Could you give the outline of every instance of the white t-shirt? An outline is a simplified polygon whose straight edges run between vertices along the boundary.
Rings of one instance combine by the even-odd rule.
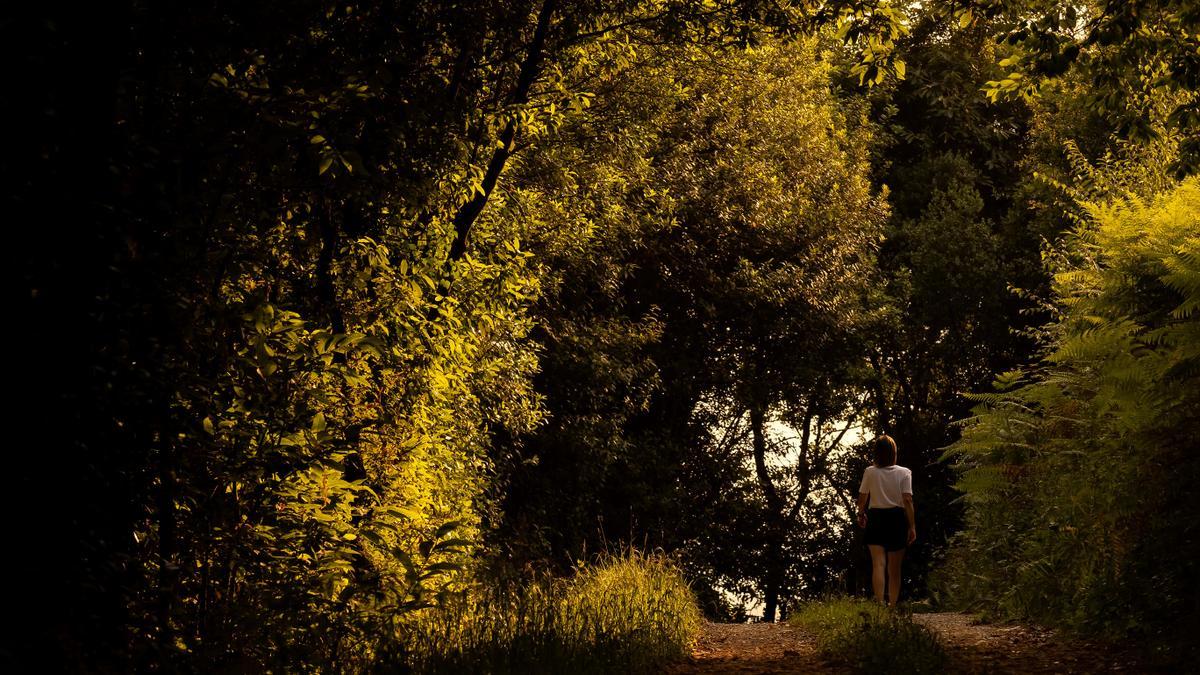
[[[866,493],[870,495],[869,508],[881,508],[904,507],[903,494],[912,494],[911,470],[902,466],[894,465],[882,468],[873,465],[866,467],[859,490],[860,494]]]

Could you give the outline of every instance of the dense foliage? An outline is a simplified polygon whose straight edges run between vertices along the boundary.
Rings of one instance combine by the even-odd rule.
[[[650,545],[684,549],[691,573],[767,596],[769,606],[804,580],[794,567],[818,529],[798,526],[813,515],[810,497],[828,487],[823,466],[846,422],[857,377],[852,356],[867,324],[866,290],[885,205],[869,186],[866,156],[867,131],[829,91],[829,63],[819,60],[816,42],[761,46],[752,52],[715,58],[693,49],[646,55],[655,60],[613,86],[611,105],[630,111],[613,122],[585,117],[577,133],[599,136],[601,148],[568,146],[528,177],[551,185],[522,195],[526,212],[561,208],[561,195],[570,194],[577,210],[605,230],[585,243],[584,253],[549,251],[556,275],[539,308],[544,371],[536,380],[550,415],[536,433],[513,440],[528,463],[515,471],[506,497],[507,537],[517,561],[604,546],[604,538],[642,532]],[[795,448],[769,440],[768,423],[780,418],[807,429]],[[844,367],[829,368],[831,354],[846,355]],[[738,521],[773,522],[768,533]]]
[[[1041,279],[1039,239],[1041,223],[1031,218],[1023,190],[1026,178],[1022,166],[1038,133],[1031,123],[1034,109],[1021,101],[991,104],[977,94],[983,82],[998,75],[997,62],[1005,53],[984,27],[961,28],[936,5],[915,15],[911,32],[897,47],[907,65],[907,77],[872,92],[870,102],[879,129],[873,164],[876,180],[890,187],[891,213],[877,262],[881,283],[877,325],[865,353],[871,372],[864,393],[865,415],[872,427],[898,438],[900,464],[911,468],[920,514],[920,537],[904,571],[908,582],[920,587],[949,536],[961,525],[951,489],[952,474],[937,460],[956,432],[949,423],[968,413],[970,406],[961,393],[982,388],[998,373],[1015,365],[1031,345],[1013,330],[1028,321],[1020,312],[1028,305],[1008,292],[1008,286],[1037,287]],[[855,453],[841,482],[847,492],[856,490],[867,455]],[[865,583],[870,570],[861,564],[859,578]]]
[[[1200,185],[1193,178],[1150,198],[1128,196],[1082,205],[1085,214],[1053,261],[1055,320],[1045,328],[1043,360],[998,379],[998,393],[983,395],[977,414],[966,421],[962,440],[949,449],[963,475],[958,486],[967,493],[968,524],[948,571],[947,592],[962,603],[1094,632],[1137,637],[1165,650],[1187,644],[1196,627],[1195,559],[1200,550],[1188,507],[1197,496],[1196,421],[1200,415]]]
[[[1200,166],[1200,103],[1194,95],[1200,82],[1200,58],[1197,54],[1200,5],[1192,0],[1103,0],[1085,3],[1048,3],[1024,0],[970,0],[950,5],[964,26],[980,21],[995,25],[998,39],[1015,48],[1000,64],[1006,73],[986,84],[988,98],[1037,97],[1046,84],[1069,73],[1087,83],[1078,96],[1085,107],[1102,115],[1112,130],[1124,137],[1141,141],[1169,138],[1176,151],[1170,167],[1177,176],[1195,172]],[[1165,106],[1166,116],[1158,116]]]
[[[397,620],[451,592],[489,558],[477,546],[497,516],[498,494],[519,455],[501,441],[533,430],[545,411],[531,379],[537,367],[532,305],[549,274],[528,246],[568,251],[592,235],[565,228],[552,209],[531,217],[522,190],[572,203],[545,183],[506,180],[535,170],[545,150],[569,141],[564,125],[585,122],[599,85],[643,63],[637,52],[697,44],[717,55],[779,35],[794,36],[837,24],[849,41],[862,37],[860,77],[873,82],[889,72],[886,51],[901,29],[899,16],[883,8],[838,2],[779,10],[764,2],[494,2],[473,6],[433,1],[371,3],[132,3],[81,13],[53,5],[21,17],[10,45],[30,97],[18,150],[5,159],[6,204],[24,224],[17,236],[23,315],[34,336],[22,379],[31,386],[19,412],[47,453],[24,452],[14,471],[23,493],[46,501],[46,523],[23,534],[40,558],[10,562],[14,577],[54,578],[53,588],[22,588],[35,638],[13,646],[96,668],[367,668]],[[754,159],[747,136],[729,148],[733,171]],[[52,474],[57,495],[47,501],[38,483]],[[673,179],[689,179],[683,151]],[[777,196],[788,195],[776,173]]]
[[[25,630],[4,635],[0,665],[36,655],[45,671],[366,671],[379,667],[519,669],[536,659],[587,667],[647,667],[680,652],[694,628],[693,591],[710,617],[739,618],[753,604],[770,620],[835,586],[852,592],[865,584],[850,512],[868,438],[883,430],[897,437],[917,490],[919,543],[906,565],[906,593],[920,594],[947,541],[965,524],[943,585],[966,604],[1083,628],[1154,636],[1169,647],[1195,611],[1186,491],[1137,492],[1134,485],[1193,476],[1186,450],[1195,446],[1196,184],[1175,177],[1196,165],[1196,9],[1190,2],[890,2],[886,0],[431,0],[37,4],[0,23],[16,113],[0,172],[17,294],[12,466],[15,553],[3,559]],[[968,499],[955,503],[951,465],[936,461],[972,404],[963,394],[1040,355],[988,398],[952,449]],[[632,544],[671,555],[584,566],[596,553]]]

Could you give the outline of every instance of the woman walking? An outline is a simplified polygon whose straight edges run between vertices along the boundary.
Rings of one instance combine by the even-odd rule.
[[[872,581],[876,600],[894,606],[899,596],[902,563],[906,548],[916,540],[915,515],[913,504],[911,470],[896,464],[897,448],[894,440],[885,434],[873,440],[874,463],[865,469],[859,491],[858,504],[858,525],[865,528],[865,537],[872,559]],[[885,583],[889,599],[885,601]]]

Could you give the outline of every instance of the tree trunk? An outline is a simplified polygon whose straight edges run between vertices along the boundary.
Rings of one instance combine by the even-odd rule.
[[[763,622],[770,623],[775,623],[778,601],[778,587],[772,581],[768,581],[765,593],[765,602],[764,607]]]
[[[753,451],[755,464],[756,476],[760,487],[763,491],[768,507],[773,519],[780,513],[782,504],[766,466],[765,459],[767,448],[765,433],[765,407],[757,404],[749,407],[749,411],[753,441]]]
[[[449,254],[449,261],[459,261],[465,254],[470,231],[489,200],[501,173],[511,155],[516,135],[517,124],[514,116],[507,123],[498,140],[497,147],[493,152],[480,187],[470,200],[459,209],[453,220],[455,235]],[[513,106],[520,106],[528,102],[531,88],[538,75],[544,55],[546,38],[555,8],[556,0],[543,0],[529,49],[522,63],[512,100]]]
[[[782,582],[782,542],[785,532],[782,510],[784,506],[769,474],[765,460],[767,445],[765,433],[766,408],[758,403],[749,407],[756,475],[767,504],[767,520],[768,535],[767,568],[764,586],[764,607],[763,622],[775,622]]]
[[[767,576],[765,588],[763,621],[769,623],[775,622],[779,604],[779,597],[782,583],[782,548],[780,539],[782,532],[775,527],[776,523],[772,523],[770,535],[772,539],[768,546],[767,569]]]

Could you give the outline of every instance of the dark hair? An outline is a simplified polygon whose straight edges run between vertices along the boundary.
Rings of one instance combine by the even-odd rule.
[[[882,434],[873,441],[874,464],[880,468],[896,464],[897,456],[897,447],[895,441],[888,435]]]

